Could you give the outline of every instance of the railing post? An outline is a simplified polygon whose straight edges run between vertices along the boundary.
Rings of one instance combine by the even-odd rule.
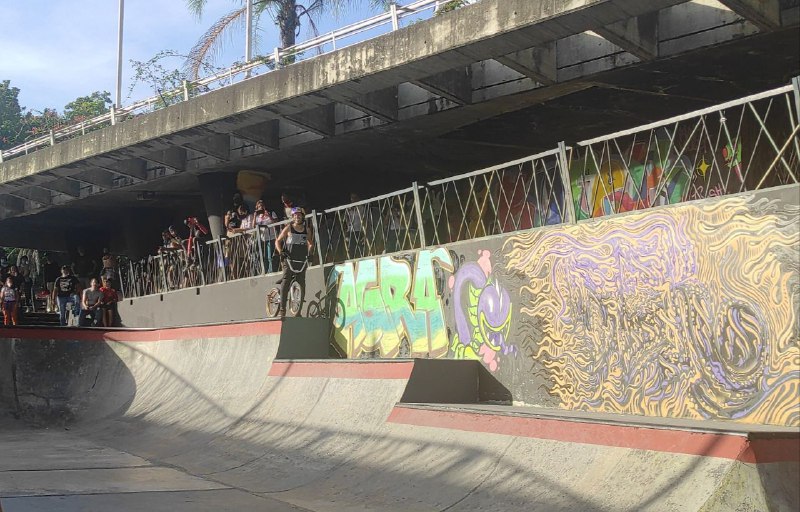
[[[320,240],[318,223],[316,210],[312,210],[312,224],[314,232],[314,242],[316,246],[319,259],[319,265],[322,266],[324,262]]]
[[[415,181],[412,185],[413,189],[414,203],[418,226],[418,230],[420,237],[420,248],[425,249],[427,246],[427,244],[422,214],[418,183]]]
[[[566,222],[574,224],[577,222],[574,200],[572,194],[572,190],[569,173],[569,161],[567,157],[567,147],[563,141],[558,143],[558,151],[560,178],[562,182],[565,220]]]
[[[3,163],[3,153],[1,149],[0,152],[0,163]]]
[[[109,109],[110,115],[110,117],[112,126],[116,124],[116,108],[113,104]]]
[[[139,284],[137,283],[136,274],[134,270],[133,263],[130,259],[129,261],[129,278],[130,280],[136,288],[136,292],[135,295],[138,296],[142,295],[142,293],[140,293]],[[135,294],[131,294],[132,296]]]
[[[800,123],[800,76],[797,76],[792,79],[792,84],[794,95],[796,114],[796,119],[799,125]],[[2,160],[0,158],[0,163]]]
[[[166,275],[166,271],[164,259],[164,255],[162,253],[159,257],[160,262],[159,266],[161,273],[161,287],[162,285],[161,293],[164,293],[170,291],[167,282]]]
[[[55,134],[53,129],[50,129],[49,132],[49,142],[51,146],[54,146],[55,144]]]
[[[276,47],[275,46],[273,54],[273,58],[275,63],[275,69],[279,69],[281,67],[280,56],[280,48]]]
[[[182,85],[184,102],[189,100],[189,87],[188,82],[187,80],[183,80]]]
[[[390,11],[392,23],[392,30],[396,32],[399,28],[399,22],[396,3],[393,0],[390,6]]]
[[[127,298],[127,294],[126,294],[122,271],[121,267],[117,269],[118,273],[119,281],[120,285],[120,289],[122,293],[123,298]],[[129,279],[130,281],[130,276]]]
[[[81,124],[81,134],[84,135],[85,135],[86,131],[85,130],[85,121],[82,121]]]
[[[215,264],[220,265],[222,274],[222,282],[227,282],[227,262],[225,256],[221,237],[216,240],[216,247]]]

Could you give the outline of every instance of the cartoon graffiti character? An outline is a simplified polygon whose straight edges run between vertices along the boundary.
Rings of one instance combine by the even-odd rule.
[[[517,347],[509,343],[508,338],[511,322],[511,302],[508,292],[493,278],[489,251],[479,251],[480,257],[477,262],[464,264],[450,279],[449,283],[454,299],[456,332],[450,347],[456,358],[479,359],[494,373],[498,368],[500,363],[500,356],[516,355]]]

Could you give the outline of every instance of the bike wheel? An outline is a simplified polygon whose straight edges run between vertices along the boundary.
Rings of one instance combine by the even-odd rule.
[[[293,281],[290,287],[288,301],[287,299],[287,304],[289,312],[292,316],[299,316],[302,304],[301,302],[302,292],[302,287],[297,281]]]
[[[273,287],[267,294],[266,299],[266,310],[267,316],[273,318],[277,317],[279,313],[281,296],[280,295],[280,291],[277,287]]]

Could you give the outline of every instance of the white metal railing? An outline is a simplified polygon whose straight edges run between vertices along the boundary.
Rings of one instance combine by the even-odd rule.
[[[380,14],[284,49],[276,48],[271,54],[255,58],[249,62],[236,65],[195,81],[185,82],[181,87],[141,100],[117,110],[113,106],[108,113],[86,120],[78,124],[61,127],[39,137],[7,150],[0,151],[0,161],[29,153],[42,147],[55,145],[59,141],[81,135],[94,128],[109,125],[113,125],[133,115],[146,113],[163,103],[163,97],[180,98],[184,101],[211,91],[217,90],[280,67],[289,61],[296,62],[309,59],[371,38],[362,39],[358,37],[369,31],[388,29],[392,31],[399,30],[402,20],[412,17],[422,18],[433,15],[445,0],[417,0],[405,5],[392,4],[387,12]],[[378,37],[387,31],[385,31],[372,37]]]

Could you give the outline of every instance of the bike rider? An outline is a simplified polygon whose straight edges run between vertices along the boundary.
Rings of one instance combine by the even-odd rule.
[[[304,211],[300,208],[296,207],[291,209],[291,223],[286,226],[278,236],[275,243],[276,251],[279,255],[283,272],[283,276],[281,280],[281,299],[279,313],[281,317],[285,316],[286,304],[290,286],[293,279],[300,285],[301,291],[300,304],[302,304],[305,290],[305,275],[306,263],[312,254],[314,237],[312,228],[306,225]]]

